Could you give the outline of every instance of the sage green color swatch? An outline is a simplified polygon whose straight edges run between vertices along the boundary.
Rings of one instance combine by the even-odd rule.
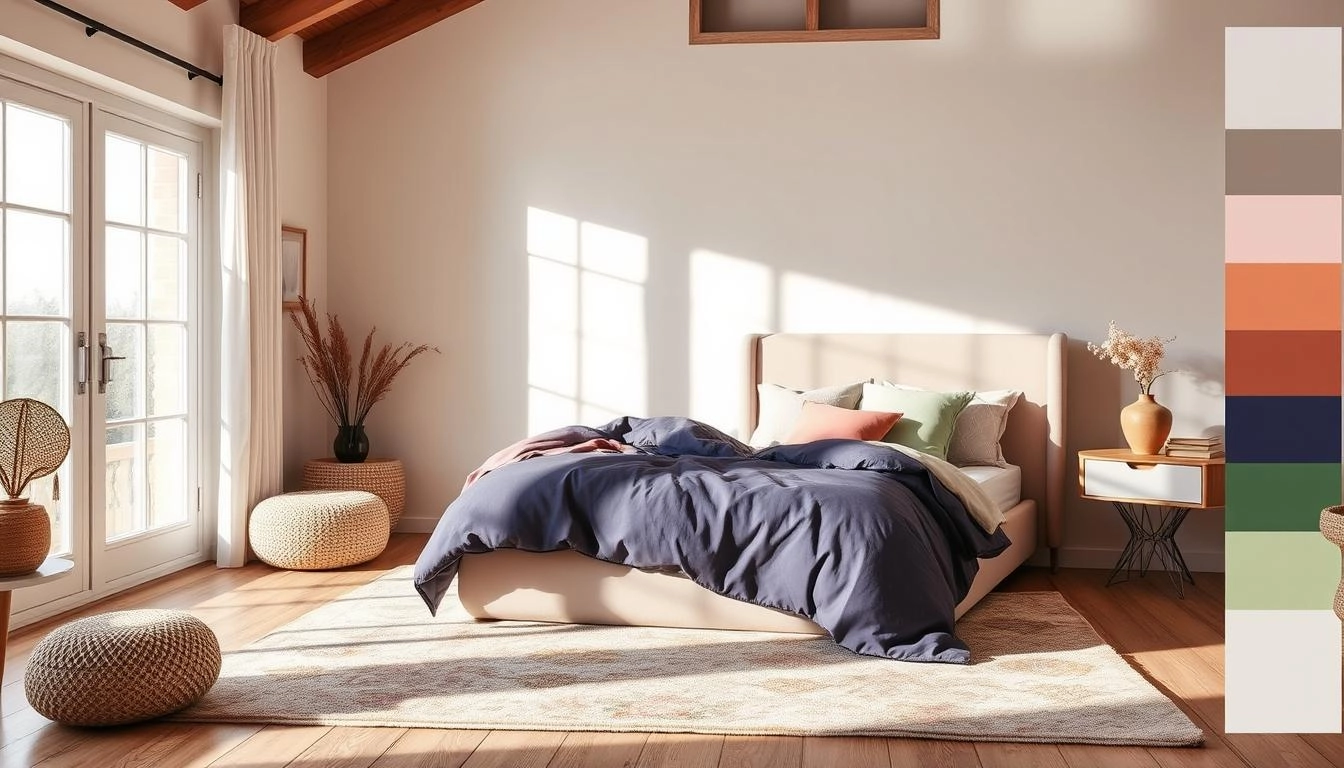
[[[1341,465],[1336,463],[1232,463],[1226,466],[1226,496],[1225,531],[1318,531],[1320,512],[1324,507],[1341,504]]]
[[[1226,532],[1226,610],[1331,610],[1341,575],[1341,551],[1317,532]]]

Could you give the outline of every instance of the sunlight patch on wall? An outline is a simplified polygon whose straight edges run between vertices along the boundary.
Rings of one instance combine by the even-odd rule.
[[[1151,44],[1158,31],[1158,0],[1089,0],[1085,2],[1061,2],[1057,0],[1019,0],[1003,4],[1002,10],[1006,23],[1006,32],[1017,48],[1026,52],[1053,55],[1095,56],[1136,50]]]
[[[644,415],[647,408],[647,364],[645,298],[648,269],[648,240],[641,236],[529,206],[527,228],[529,273],[528,434],[535,434],[555,427],[578,423],[596,425],[621,415]]]
[[[690,396],[689,415],[745,439],[747,435],[740,434],[747,383],[745,338],[750,334],[770,332],[773,328],[774,298],[774,271],[766,265],[702,249],[691,252],[689,270],[690,300]]]
[[[698,248],[689,255],[689,415],[746,440],[745,419],[749,390],[746,341],[748,335],[773,332],[802,333],[1021,333],[1032,330],[1018,325],[983,319],[971,313],[944,308],[798,272],[779,273],[763,263]]]
[[[822,333],[906,332],[911,333],[1011,333],[1030,332],[1022,326],[979,318],[973,314],[871,291],[853,285],[795,272],[786,272],[780,277],[779,324],[781,332]],[[918,293],[918,283],[911,283],[911,293]]]

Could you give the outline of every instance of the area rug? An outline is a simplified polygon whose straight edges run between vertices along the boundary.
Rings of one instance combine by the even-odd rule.
[[[204,722],[538,730],[683,732],[713,734],[902,736],[966,740],[1164,746],[1197,745],[1204,734],[1166,697],[1127,664],[1057,592],[992,593],[958,623],[958,633],[973,650],[970,665],[910,663],[857,655],[822,637],[773,633],[474,621],[450,593],[438,617],[431,617],[412,587],[410,567],[400,568],[319,608],[252,645],[225,655],[221,677],[203,701],[173,719]]]

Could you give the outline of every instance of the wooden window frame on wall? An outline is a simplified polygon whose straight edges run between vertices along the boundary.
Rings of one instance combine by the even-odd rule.
[[[940,38],[939,15],[939,0],[925,0],[926,9],[925,26],[917,27],[833,29],[820,29],[820,4],[826,0],[806,0],[805,28],[800,30],[738,31],[702,31],[704,0],[690,0],[690,30],[689,43],[694,44],[764,43],[848,41],[913,40],[927,40]]]

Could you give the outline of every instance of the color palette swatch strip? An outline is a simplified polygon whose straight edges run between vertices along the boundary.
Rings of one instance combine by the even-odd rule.
[[[1344,141],[1341,114],[1344,74],[1341,28],[1227,27],[1225,63],[1226,182],[1225,187],[1226,437],[1226,728],[1228,732],[1341,732],[1341,628],[1332,608],[1341,573],[1341,551],[1322,536],[1317,526],[1321,509],[1341,502],[1342,408],[1341,282],[1344,277]]]

